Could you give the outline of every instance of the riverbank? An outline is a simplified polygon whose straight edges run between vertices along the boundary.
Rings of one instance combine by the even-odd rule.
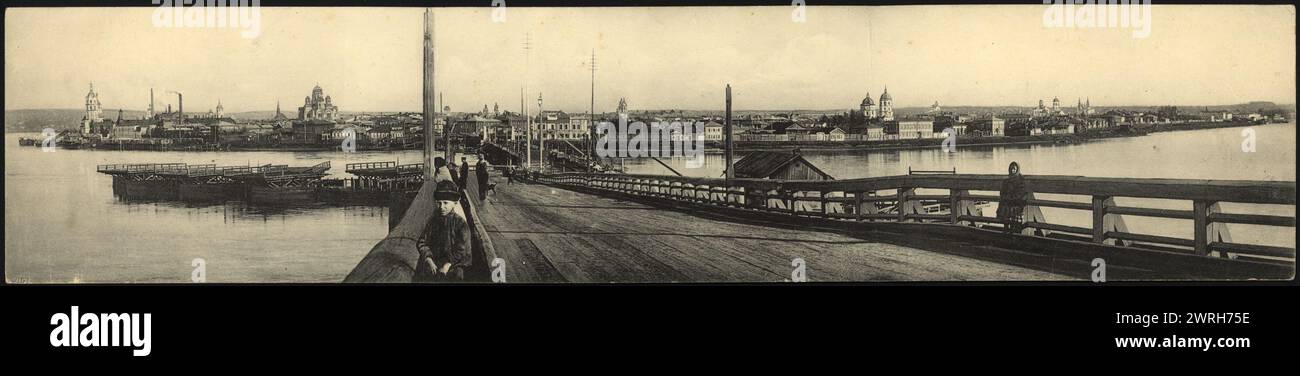
[[[58,148],[69,149],[123,151],[176,151],[209,152],[213,151],[224,152],[321,152],[342,151],[341,145],[332,143],[323,145],[301,144],[253,145],[243,144],[224,144],[220,145],[208,144],[164,142],[160,139],[103,140],[91,141],[80,139],[59,139],[55,144]],[[355,151],[389,151],[422,150],[423,143],[400,145],[356,145]],[[38,146],[42,144],[39,139],[23,137],[18,140],[18,146]]]
[[[1143,136],[1152,133],[1252,126],[1253,125],[1267,125],[1246,121],[1234,121],[1232,122],[1212,122],[1185,124],[1163,124],[1143,125],[1122,129],[1106,129],[1074,134],[1026,136],[982,137],[959,137],[955,143],[957,147],[966,147],[979,146],[983,147],[1051,144],[1074,144],[1093,140]],[[860,150],[882,151],[887,150],[906,150],[940,148],[945,139],[939,138],[924,139],[875,141],[739,141],[734,143],[735,151],[777,151],[794,149],[827,151]],[[721,144],[705,147],[711,151],[723,151]]]
[[[956,142],[957,147],[979,146],[983,147],[1050,144],[1072,144],[1099,139],[1142,136],[1150,133],[1251,126],[1268,124],[1246,121],[1208,122],[1200,123],[1136,125],[1130,128],[1097,130],[1075,134],[1026,136],[980,137],[959,137]],[[73,149],[155,151],[300,152],[321,152],[340,151],[340,145],[311,145],[307,144],[253,145],[164,144],[160,142],[142,142],[138,139],[127,142],[109,140],[97,142],[73,142],[61,140],[57,145],[62,148]],[[879,141],[735,141],[735,151],[776,151],[794,149],[833,151],[842,150],[870,150],[874,151],[940,148],[945,139],[938,138]],[[423,144],[418,143],[413,145],[391,146],[357,145],[357,151],[387,151],[420,150]],[[710,142],[706,144],[706,151],[718,152],[723,150],[721,143]],[[37,146],[41,144],[34,139],[19,139],[19,146]]]

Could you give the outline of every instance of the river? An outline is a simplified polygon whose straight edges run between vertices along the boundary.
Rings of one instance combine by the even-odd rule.
[[[256,165],[269,163],[305,166],[331,160],[333,176],[342,177],[345,163],[383,161],[420,162],[420,151],[343,153],[339,152],[176,152],[64,150],[43,153],[39,147],[17,147],[18,137],[39,138],[39,134],[5,134],[5,278],[12,283],[154,283],[191,282],[196,261],[202,261],[206,282],[338,282],[387,231],[388,209],[379,207],[339,207],[311,206],[275,210],[246,206],[237,202],[208,205],[124,202],[112,196],[111,177],[94,172],[97,164],[182,162],[191,164]],[[907,174],[908,168],[923,170],[956,170],[960,173],[1005,173],[1007,164],[1017,160],[1026,174],[1295,181],[1295,123],[1255,126],[1256,152],[1242,152],[1242,128],[1165,132],[1140,137],[1099,140],[1073,145],[1047,145],[959,147],[955,154],[933,149],[877,151],[803,151],[808,160],[838,179]],[[1257,242],[1294,247],[1294,228],[1277,229],[1232,225],[1237,242]],[[1173,220],[1129,220],[1131,231],[1190,238],[1190,227]],[[704,168],[686,169],[684,159],[668,161],[679,171],[692,176],[720,176],[723,156],[709,153]],[[1086,226],[1089,217],[1078,211],[1045,209],[1048,219]],[[1295,215],[1294,208],[1227,205],[1224,210]],[[628,162],[629,172],[660,174],[669,173],[653,161]],[[1147,206],[1175,208],[1182,203],[1154,202]]]

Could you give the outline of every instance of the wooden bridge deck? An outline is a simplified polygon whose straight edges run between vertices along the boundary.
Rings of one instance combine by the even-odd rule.
[[[651,206],[537,184],[507,184],[503,178],[493,176],[497,191],[477,207],[498,257],[505,259],[507,282],[779,282],[790,278],[795,257],[805,260],[808,281],[868,281],[1039,280],[1072,279],[1064,275],[958,256],[874,242],[834,233],[720,221]]]

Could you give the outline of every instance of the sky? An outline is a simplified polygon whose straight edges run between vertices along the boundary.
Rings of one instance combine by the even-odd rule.
[[[1088,97],[1094,106],[1235,104],[1258,100],[1295,104],[1295,9],[1290,6],[1156,5],[1152,7],[1150,36],[1136,39],[1131,28],[1068,28],[1044,26],[1045,6],[1025,5],[842,7],[807,7],[803,23],[794,21],[791,7],[585,8],[506,8],[502,22],[494,22],[492,8],[439,8],[435,10],[436,88],[453,111],[476,111],[498,102],[503,110],[519,111],[523,86],[533,112],[540,92],[544,108],[585,113],[591,102],[590,55],[596,54],[595,107],[598,112],[612,111],[623,96],[632,110],[667,109],[722,110],[725,84],[732,84],[736,110],[854,109],[868,93],[876,100],[887,85],[897,107],[940,105],[1031,106],[1058,96],[1066,106]],[[176,99],[166,91],[183,92],[190,112],[210,110],[220,100],[227,112],[274,110],[277,101],[292,115],[317,83],[342,111],[419,111],[421,104],[423,8],[261,8],[260,35],[244,39],[237,28],[155,28],[152,7],[135,8],[10,8],[5,15],[5,109],[80,108],[92,81],[105,109],[145,110],[153,87],[159,110]],[[526,34],[533,49],[523,50]]]

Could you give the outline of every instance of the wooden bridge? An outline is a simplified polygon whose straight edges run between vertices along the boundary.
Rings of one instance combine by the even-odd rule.
[[[1232,242],[1226,224],[1294,227],[1295,183],[1289,182],[1095,178],[1068,176],[1026,176],[1026,185],[1031,191],[1024,233],[1007,234],[997,219],[981,214],[974,202],[996,202],[1003,176],[962,174],[922,175],[827,181],[731,180],[650,175],[560,173],[543,175],[533,184],[499,184],[485,203],[472,198],[463,204],[474,225],[476,257],[487,261],[501,257],[507,282],[752,282],[788,280],[794,259],[804,260],[811,281],[974,280],[1026,280],[1087,278],[1097,257],[1106,262],[1109,280],[1152,280],[1289,279],[1295,272],[1294,247]],[[415,243],[403,241],[424,236],[433,205],[422,191],[399,224],[346,279],[350,282],[409,282],[416,256]],[[1183,219],[1196,235],[1186,239],[1129,232],[1123,218],[1134,216]],[[1041,213],[1044,206],[1089,212],[1094,226],[1084,227],[1051,222]],[[1115,205],[1116,196],[1186,201],[1189,211]],[[1222,212],[1220,202],[1263,204],[1290,208],[1290,216]],[[1077,200],[1035,198],[1048,195],[1084,198]],[[493,265],[480,264],[484,282]],[[473,178],[469,190],[478,189]]]
[[[469,179],[461,205],[471,226],[474,267],[467,276],[474,281],[521,282],[606,282],[783,281],[803,267],[810,281],[972,280],[1031,280],[1088,277],[1098,259],[1106,264],[1107,279],[1291,279],[1295,273],[1295,245],[1235,243],[1226,228],[1231,224],[1295,228],[1296,182],[1092,178],[1071,176],[1026,176],[1025,185],[1030,192],[1024,233],[1005,232],[998,220],[983,214],[977,203],[998,201],[1003,175],[931,174],[829,181],[796,181],[584,173],[546,173],[529,171],[530,184],[504,185],[496,178],[496,192],[480,203],[477,179]],[[394,203],[389,235],[377,243],[346,278],[345,282],[411,282],[422,240],[442,222],[434,220],[433,182],[426,181],[408,204]],[[423,97],[425,139],[433,140],[435,101],[432,11],[425,9]],[[1137,216],[1185,221],[1193,235],[1188,239],[1129,231],[1123,218]],[[1091,220],[1088,226],[1048,220],[1041,207],[1087,212]],[[1281,206],[1290,214],[1226,213],[1220,202]],[[1183,202],[1183,209],[1117,205],[1116,197]],[[727,166],[731,166],[731,93],[728,85],[723,130]],[[482,151],[518,165],[519,156],[503,147],[486,143]],[[432,164],[433,147],[425,145],[425,164]]]

